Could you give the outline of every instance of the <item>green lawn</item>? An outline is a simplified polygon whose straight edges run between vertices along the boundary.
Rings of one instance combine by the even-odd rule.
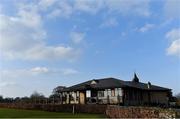
[[[105,116],[101,114],[90,114],[82,113],[74,114],[74,115],[71,113],[54,112],[41,111],[33,110],[26,110],[14,109],[0,108],[0,118],[105,118]]]

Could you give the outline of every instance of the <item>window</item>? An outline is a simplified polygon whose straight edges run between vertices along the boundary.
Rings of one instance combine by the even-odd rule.
[[[115,88],[115,96],[118,96],[118,88]]]
[[[75,93],[74,92],[70,92],[69,95],[70,101],[74,101],[75,95]]]
[[[93,80],[91,83],[92,85],[97,84],[97,82]]]
[[[86,92],[86,97],[91,97],[91,92],[92,91],[88,90]]]
[[[72,96],[75,100],[76,96],[76,93],[74,92],[72,92]]]
[[[76,92],[77,96],[78,98],[79,96],[79,91]]]
[[[111,96],[111,89],[108,89],[108,96]]]
[[[122,89],[120,88],[118,88],[118,95],[121,96],[122,96]]]
[[[107,97],[108,95],[107,89],[105,89],[104,92],[104,97]]]
[[[104,97],[104,91],[98,91],[98,97]]]
[[[111,96],[114,97],[115,95],[115,90],[113,88],[111,91]]]

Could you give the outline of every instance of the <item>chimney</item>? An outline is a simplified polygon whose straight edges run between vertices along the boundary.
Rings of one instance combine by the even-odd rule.
[[[147,84],[149,90],[151,87],[151,83],[149,82]]]

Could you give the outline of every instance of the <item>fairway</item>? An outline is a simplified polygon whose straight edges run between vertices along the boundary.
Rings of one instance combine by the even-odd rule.
[[[14,109],[0,108],[0,118],[105,118],[105,115],[99,114],[92,114],[82,113],[74,114],[74,115],[71,113],[54,112],[41,111],[33,110],[28,110]]]

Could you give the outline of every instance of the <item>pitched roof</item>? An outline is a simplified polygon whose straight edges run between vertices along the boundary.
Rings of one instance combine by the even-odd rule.
[[[126,81],[126,83],[129,87],[141,89],[146,90],[157,91],[161,91],[170,90],[172,89],[167,88],[154,85],[150,85],[150,87],[148,87],[149,84],[148,83],[144,83],[140,82],[136,83],[131,81]]]
[[[120,80],[115,78],[105,78],[101,79],[95,79],[84,82],[70,87],[64,89],[58,92],[71,91],[83,90],[94,89],[100,89],[117,88],[135,88],[143,90],[160,91],[172,90],[170,89],[158,86],[152,85],[148,86],[148,84],[143,83],[139,82],[127,81]],[[95,82],[97,83],[94,83]]]

